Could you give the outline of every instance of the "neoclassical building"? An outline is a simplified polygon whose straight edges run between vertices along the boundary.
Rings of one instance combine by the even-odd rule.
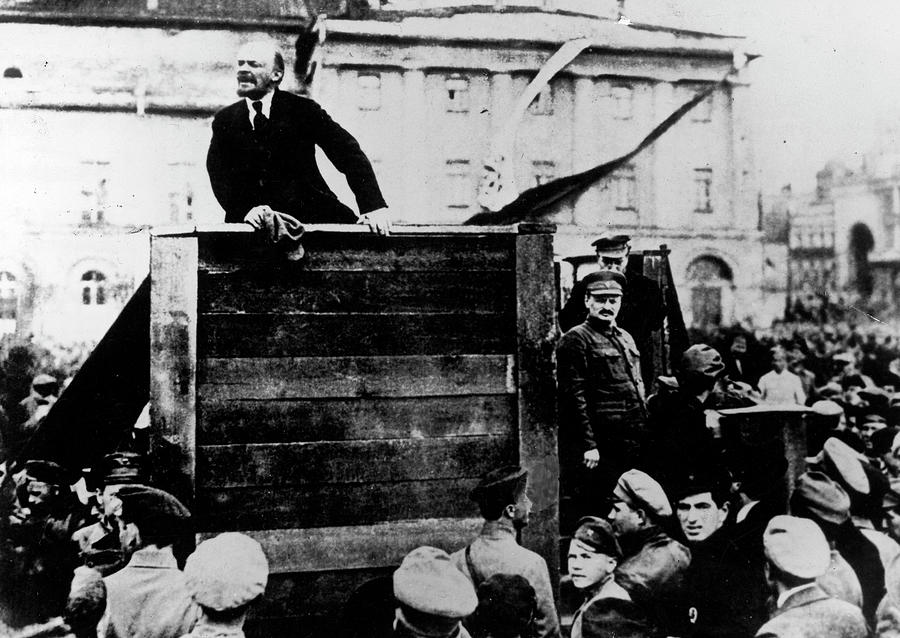
[[[518,190],[586,169],[627,152],[661,120],[701,89],[721,80],[746,46],[742,39],[629,22],[624,0],[534,0],[359,2],[291,2],[260,0],[222,4],[200,0],[58,1],[14,0],[0,5],[0,130],[11,143],[0,155],[0,168],[9,180],[5,218],[17,221],[5,236],[0,281],[1,329],[83,341],[99,337],[147,269],[147,225],[220,221],[223,216],[211,194],[204,167],[211,114],[234,99],[232,58],[241,41],[262,36],[277,38],[289,56],[310,9],[332,12],[313,90],[315,98],[358,139],[372,160],[397,221],[415,223],[459,223],[478,213],[477,193],[482,168],[498,135],[508,127],[512,104],[547,61],[567,40],[586,39],[586,47],[543,86],[515,128],[512,155]],[[633,235],[636,249],[669,245],[674,276],[688,324],[730,323],[751,314],[764,323],[784,307],[764,294],[764,253],[757,212],[757,189],[745,95],[749,89],[739,73],[630,164],[556,211],[558,258],[589,253],[591,238],[607,228]],[[340,174],[325,172],[345,201],[353,202]],[[290,76],[282,88],[297,89]]]

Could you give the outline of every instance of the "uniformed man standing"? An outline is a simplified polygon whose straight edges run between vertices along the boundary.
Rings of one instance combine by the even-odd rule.
[[[557,348],[557,376],[559,389],[561,473],[579,500],[579,514],[587,515],[600,513],[598,497],[609,494],[621,473],[629,467],[642,467],[647,435],[644,385],[640,373],[640,355],[632,337],[616,325],[616,318],[621,308],[625,277],[619,272],[599,271],[585,277],[585,301],[589,314],[587,319],[564,335]]]
[[[664,295],[659,285],[654,280],[644,276],[641,272],[627,271],[631,248],[629,235],[604,233],[590,245],[596,250],[598,269],[614,271],[626,275],[627,283],[621,310],[616,322],[633,337],[642,355],[642,374],[645,384],[649,387],[657,375],[662,374],[662,370],[653,370],[655,346],[653,331],[663,329],[668,307],[677,306],[677,299],[673,293]],[[558,320],[561,330],[565,332],[584,321],[587,311],[584,301],[585,289],[585,278],[574,284],[571,295],[559,313]],[[674,367],[688,343],[686,330],[678,312],[677,317],[670,317],[668,342],[670,365]]]

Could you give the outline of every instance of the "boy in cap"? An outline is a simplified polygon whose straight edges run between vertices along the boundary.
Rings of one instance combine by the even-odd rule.
[[[673,539],[664,531],[663,526],[672,515],[672,509],[668,498],[659,483],[644,472],[632,469],[620,476],[613,493],[613,505],[607,517],[622,549],[623,559],[616,570],[616,580],[645,611],[658,614],[658,625],[664,630],[672,631],[678,625],[683,597],[684,578],[691,559],[691,554],[688,548]]]
[[[586,320],[566,333],[557,346],[557,376],[559,392],[561,461],[563,476],[569,481],[574,474],[580,490],[579,513],[595,513],[591,501],[595,494],[606,494],[611,490],[619,473],[630,467],[640,466],[643,461],[647,437],[644,387],[640,372],[640,356],[632,337],[616,325],[616,318],[621,307],[625,278],[620,272],[600,271],[585,276],[585,300],[589,313]]]
[[[202,542],[187,559],[184,572],[189,588],[203,615],[188,636],[192,638],[243,638],[243,625],[250,607],[265,591],[269,570],[267,560],[259,543],[244,534],[228,532]]]
[[[185,534],[192,532],[190,513],[184,505],[169,493],[148,486],[131,485],[122,487],[116,494],[115,517],[123,550],[132,556],[124,568],[104,578],[107,591],[107,608],[104,623],[107,638],[178,638],[190,632],[200,617],[200,609],[194,601],[185,576],[178,568],[173,547]]]
[[[476,588],[489,578],[497,574],[511,574],[523,576],[534,589],[537,599],[537,610],[534,621],[535,636],[553,638],[559,636],[559,625],[548,568],[545,560],[538,554],[517,544],[517,531],[527,525],[532,503],[527,495],[528,472],[517,466],[507,466],[488,473],[474,489],[471,497],[478,505],[485,522],[479,535],[470,545],[454,553],[451,558],[458,569],[470,579]]]
[[[825,573],[829,565],[829,545],[821,529],[812,521],[791,516],[779,515],[771,520],[764,534],[764,544],[766,560],[766,575],[776,594],[776,610],[771,619],[758,630],[756,637],[771,637],[788,636],[802,638],[864,638],[867,634],[866,623],[859,609],[848,603],[829,597],[816,583],[816,579]]]
[[[595,634],[603,627],[602,635],[625,635],[624,625],[642,625],[648,635],[655,631],[646,615],[633,602],[628,592],[615,582],[613,575],[621,557],[621,551],[610,524],[598,517],[585,517],[579,521],[568,550],[568,571],[573,585],[585,594],[585,600],[575,614],[571,628],[571,638],[581,638]]]
[[[393,635],[397,638],[471,638],[462,621],[474,612],[479,601],[471,582],[454,565],[447,553],[434,547],[422,546],[407,554],[393,576],[393,591],[397,604]]]

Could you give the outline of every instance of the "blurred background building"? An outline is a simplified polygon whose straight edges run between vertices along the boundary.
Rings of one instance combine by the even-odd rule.
[[[99,339],[147,269],[147,226],[220,221],[223,216],[210,192],[204,166],[213,111],[234,100],[233,55],[241,41],[265,35],[278,39],[291,61],[295,40],[312,15],[328,13],[327,34],[312,95],[359,140],[373,162],[397,221],[415,223],[460,223],[478,212],[477,189],[483,163],[515,100],[546,61],[565,41],[586,36],[593,43],[540,90],[517,129],[514,151],[515,180],[520,190],[586,169],[629,151],[659,122],[703,88],[722,79],[746,44],[739,38],[640,23],[623,0],[395,0],[255,0],[237,3],[207,0],[0,0],[0,128],[4,141],[0,169],[5,178],[7,232],[0,236],[0,330],[64,340]],[[548,216],[558,226],[557,257],[591,253],[590,240],[606,228],[633,235],[635,249],[669,245],[674,276],[688,325],[728,324],[751,316],[764,325],[784,311],[785,272],[779,273],[763,238],[746,97],[748,88],[739,73],[632,163]],[[339,173],[327,174],[344,201],[353,201]],[[290,73],[282,88],[299,88]]]

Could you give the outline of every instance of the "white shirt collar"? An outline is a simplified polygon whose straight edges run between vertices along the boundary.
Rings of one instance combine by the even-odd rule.
[[[818,586],[816,582],[810,582],[787,590],[783,592],[777,597],[776,606],[779,610],[786,603],[788,598],[801,591]]]
[[[259,100],[262,104],[262,113],[268,120],[270,117],[272,101],[275,92],[274,90],[266,93],[263,97],[258,100],[253,100],[249,98],[245,98],[248,110],[249,120],[252,126],[256,113],[252,103]]]

